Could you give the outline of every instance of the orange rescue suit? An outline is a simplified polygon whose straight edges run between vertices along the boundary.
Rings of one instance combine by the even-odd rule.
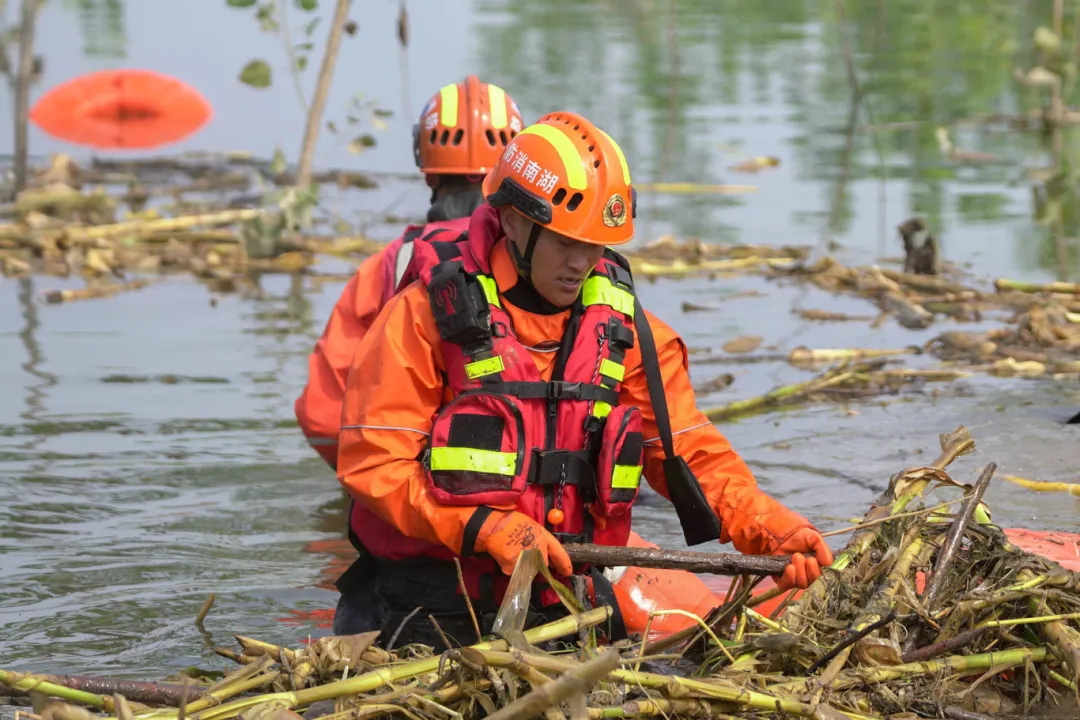
[[[432,418],[447,399],[443,378],[445,368],[439,335],[425,285],[417,281],[394,297],[374,322],[356,352],[345,392],[337,476],[354,499],[367,510],[370,521],[351,527],[366,548],[381,548],[377,555],[392,560],[413,556],[416,548],[432,542],[460,555],[467,522],[476,508],[440,505],[430,496],[420,461],[432,427]],[[670,327],[646,312],[655,339],[674,436],[675,452],[684,458],[697,477],[712,508],[722,521],[721,542],[730,542],[743,554],[777,554],[791,537],[813,525],[759,489],[748,466],[695,404],[684,343]],[[505,295],[520,279],[502,238],[490,254],[493,275],[520,342],[525,345],[544,380],[550,380],[556,355],[550,348],[562,338],[570,311],[549,315],[529,313],[507,301]],[[661,465],[663,457],[638,345],[628,351],[619,404],[637,407],[643,415],[645,444],[644,475],[653,488],[670,500]],[[399,545],[389,549],[385,534],[395,530],[405,537]],[[480,537],[493,530],[486,526]],[[494,526],[498,514],[487,524]]]

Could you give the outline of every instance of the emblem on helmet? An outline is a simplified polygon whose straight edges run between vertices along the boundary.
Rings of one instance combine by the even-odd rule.
[[[624,225],[626,221],[626,209],[625,202],[621,195],[616,193],[609,198],[603,210],[602,216],[604,224],[609,227],[618,227]]]

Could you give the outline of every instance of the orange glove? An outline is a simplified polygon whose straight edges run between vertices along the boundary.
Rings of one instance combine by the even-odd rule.
[[[830,548],[815,528],[801,528],[790,535],[772,552],[777,555],[791,554],[791,560],[778,580],[776,585],[782,590],[796,588],[805,589],[821,575],[821,568],[830,566],[834,561]]]
[[[520,553],[535,547],[539,549],[546,563],[558,574],[570,576],[573,572],[571,560],[559,541],[542,526],[523,513],[516,511],[494,513],[485,525],[490,527],[489,532],[481,532],[477,540],[476,549],[492,556],[506,575],[512,574]]]

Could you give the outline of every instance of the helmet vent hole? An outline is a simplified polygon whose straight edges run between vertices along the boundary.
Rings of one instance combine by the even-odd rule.
[[[572,128],[576,131],[580,130],[580,126],[579,124],[575,124]]]
[[[587,134],[583,134],[580,136],[582,140],[587,140]]]
[[[552,198],[551,202],[553,206],[557,206],[561,205],[567,194],[566,188],[559,188]]]
[[[508,139],[505,131],[501,129],[499,135],[503,146],[506,146],[508,143]]]
[[[571,212],[575,211],[580,204],[583,200],[583,194],[577,191],[570,199],[566,207],[567,211]]]
[[[449,129],[444,129],[441,134],[440,139],[440,145],[444,146],[448,143],[449,137]]]
[[[429,140],[430,144],[434,145],[437,141],[438,134],[437,130],[431,130]]]
[[[588,148],[588,152],[590,152],[590,153],[595,151],[595,147],[594,145],[590,145]]]
[[[599,168],[601,163],[599,159],[593,161],[594,168]]]
[[[458,128],[454,134],[453,143],[454,146],[458,146],[461,142],[464,136],[464,129]]]
[[[492,130],[488,129],[486,132],[486,136],[488,141],[490,145],[494,147],[496,144],[495,136]]]

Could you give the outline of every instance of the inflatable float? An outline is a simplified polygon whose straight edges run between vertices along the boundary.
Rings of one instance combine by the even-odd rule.
[[[657,611],[680,610],[702,617],[723,602],[733,578],[721,576],[699,576],[685,571],[628,567],[609,572],[628,633],[643,634],[647,625],[652,639],[668,636],[693,624],[695,620],[679,614],[658,615],[648,624],[650,614]],[[1011,543],[1028,552],[1039,555],[1058,563],[1067,569],[1080,572],[1080,534],[1051,531],[1033,531],[1021,528],[1003,529]],[[348,568],[356,553],[346,539],[314,541],[305,547],[305,552],[325,553],[332,558],[323,570],[317,587],[333,590],[337,577]],[[316,627],[329,628],[333,624],[334,608],[306,612],[294,611],[281,621],[295,624],[314,623]],[[754,610],[769,617],[785,599],[785,593],[756,605]],[[632,531],[628,546],[657,548]],[[766,578],[755,589],[755,596],[767,592],[776,585],[771,578]]]
[[[186,138],[203,126],[212,116],[212,108],[199,92],[176,78],[145,70],[123,69],[95,72],[79,76],[51,89],[33,106],[29,119],[49,135],[72,143],[105,149],[143,149],[157,147]]]

